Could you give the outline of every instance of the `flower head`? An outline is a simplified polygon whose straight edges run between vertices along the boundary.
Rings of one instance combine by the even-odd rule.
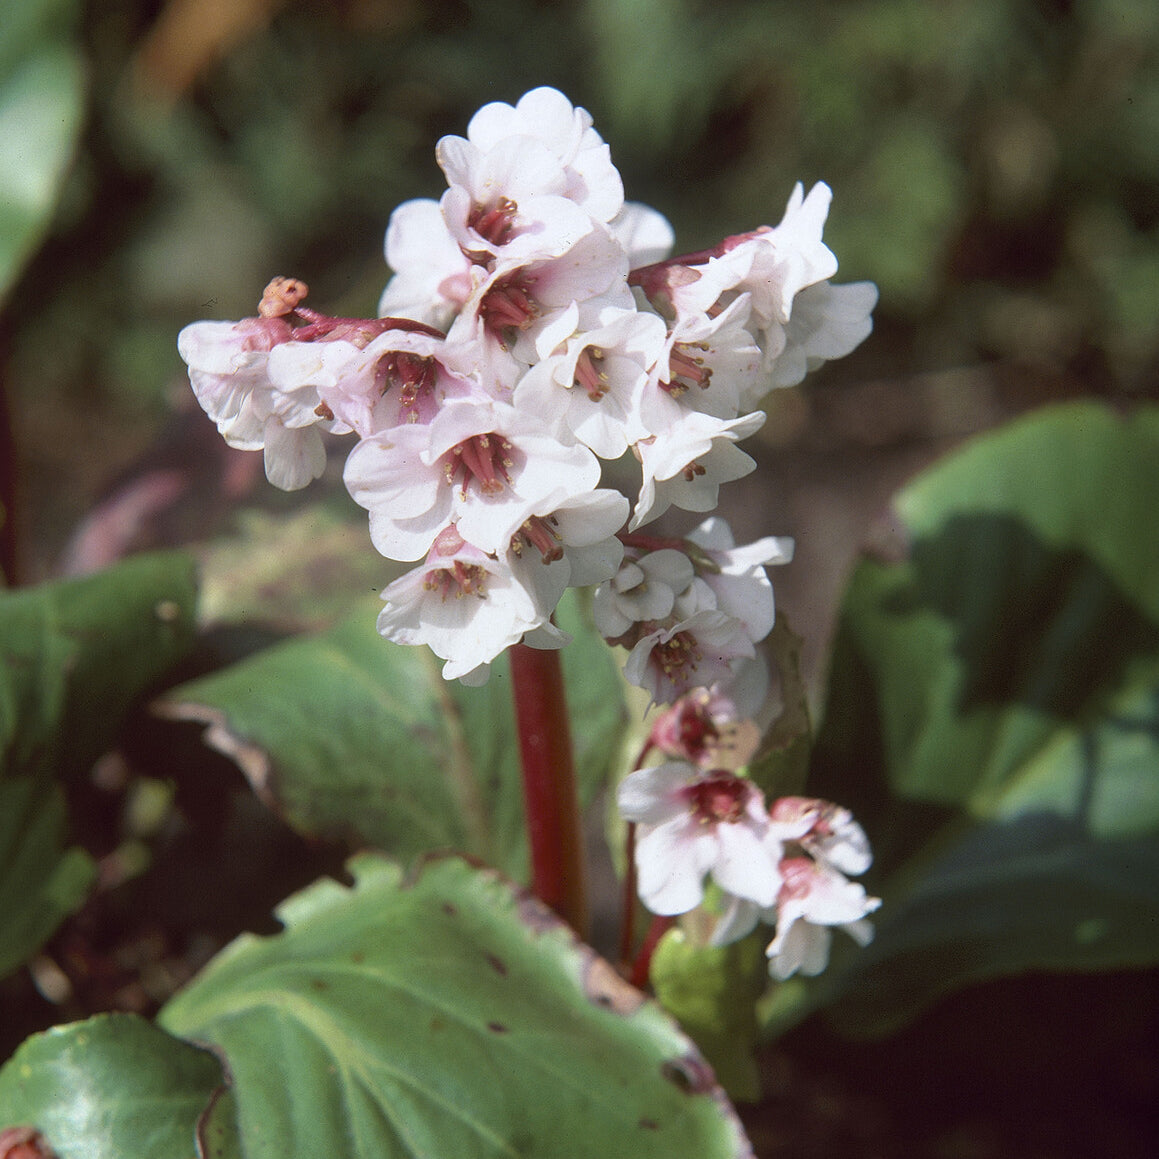
[[[686,913],[703,900],[705,878],[711,876],[722,889],[762,907],[773,903],[781,884],[777,866],[781,846],[770,838],[770,824],[760,789],[748,780],[723,772],[703,773],[685,762],[673,762],[632,772],[620,785],[616,796],[622,817],[639,825],[636,848],[639,897],[652,912],[667,915]]]

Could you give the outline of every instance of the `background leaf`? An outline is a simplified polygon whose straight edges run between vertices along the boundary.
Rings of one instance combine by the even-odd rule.
[[[59,1159],[126,1159],[130,1156],[152,1159],[191,1159],[198,1123],[223,1081],[221,1066],[211,1053],[175,1039],[136,1015],[110,1014],[51,1029],[26,1040],[0,1072],[0,1125],[30,1125],[39,1129]],[[208,1154],[225,1157],[233,1153],[219,1149]]]
[[[1,302],[26,261],[46,233],[65,171],[76,145],[84,108],[84,74],[79,55],[71,45],[71,26],[78,5],[71,0],[0,0],[0,25],[4,30],[5,45],[0,46],[0,298]]]
[[[95,575],[0,594],[0,778],[22,773],[53,774],[66,778],[87,773],[94,760],[109,747],[128,708],[141,693],[190,649],[194,633],[196,587],[193,559],[182,552],[139,555]]]
[[[366,855],[352,860],[353,888],[322,881],[287,901],[278,912],[287,930],[272,938],[242,937],[163,1010],[160,1021],[173,1033],[212,1043],[224,1053],[232,1079],[242,1143],[247,1159],[306,1154],[536,1156],[672,1155],[725,1156],[752,1155],[727,1102],[690,1044],[669,1020],[537,903],[522,900],[491,872],[473,869],[457,858],[429,862],[409,881],[387,861]]]
[[[159,708],[164,715],[208,723],[207,742],[235,759],[263,798],[301,832],[371,844],[404,857],[437,848],[461,848],[518,877],[525,875],[527,859],[518,758],[506,657],[494,663],[489,684],[474,689],[441,679],[439,662],[425,649],[386,643],[375,631],[376,604],[368,604],[326,634],[279,644],[237,665],[173,690]],[[558,622],[575,637],[562,656],[573,726],[581,800],[586,806],[601,786],[616,746],[624,715],[615,661],[571,598],[559,608]]]
[[[58,786],[44,780],[25,776],[0,782],[0,927],[4,932],[0,942],[0,979],[22,964],[84,900],[95,875],[91,858],[80,848],[65,849],[65,808]]]
[[[112,743],[133,700],[189,650],[192,641],[196,592],[191,558],[181,553],[135,557],[108,571],[90,577],[0,593],[0,930],[0,977],[24,961],[82,901],[94,877],[91,859],[81,849],[64,849],[68,826],[60,782],[84,774]]]
[[[1146,407],[1124,420],[1094,403],[1045,410],[971,445],[906,488],[897,504],[912,541],[904,563],[862,562],[852,579],[842,620],[812,791],[850,803],[865,822],[878,852],[878,891],[884,898],[875,942],[811,990],[810,1001],[845,993],[835,1012],[844,1026],[864,1031],[889,1029],[946,990],[985,978],[1028,970],[1121,968],[1159,962],[1159,587],[1159,533],[1153,517],[1159,501],[1159,410]]]

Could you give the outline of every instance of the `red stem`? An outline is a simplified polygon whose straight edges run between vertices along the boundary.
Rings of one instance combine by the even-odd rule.
[[[516,720],[521,756],[526,820],[531,856],[533,892],[573,927],[582,938],[587,936],[588,917],[582,828],[562,671],[558,651],[533,649],[518,643],[509,650]]]

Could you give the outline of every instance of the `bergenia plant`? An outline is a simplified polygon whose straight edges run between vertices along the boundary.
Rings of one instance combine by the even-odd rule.
[[[766,986],[825,971],[836,929],[849,955],[871,941],[877,900],[855,881],[871,864],[869,839],[846,807],[804,796],[800,778],[771,775],[795,701],[768,568],[791,562],[793,541],[773,534],[739,545],[718,510],[722,488],[756,468],[743,443],[762,427],[765,394],[852,350],[871,332],[872,284],[833,285],[838,261],[822,239],[831,190],[795,187],[780,221],[675,257],[673,229],[657,210],[625,200],[620,176],[588,113],[551,88],[479,109],[466,132],[437,143],[446,193],[398,206],[386,230],[385,257],[393,270],[374,317],[340,317],[319,311],[299,278],[271,279],[252,318],[191,323],[177,340],[197,400],[231,447],[262,453],[269,482],[292,492],[318,479],[345,438],[344,486],[368,518],[367,554],[384,557],[376,651],[437,657],[435,717],[415,726],[413,741],[510,679],[533,898],[468,859],[436,856],[411,867],[365,855],[350,862],[352,887],[318,883],[277,910],[286,928],[273,939],[240,938],[160,1011],[158,1029],[141,1022],[88,1023],[27,1045],[0,1074],[0,1107],[22,1117],[2,1138],[9,1155],[89,1155],[94,1135],[139,1146],[137,1109],[111,1075],[132,1074],[133,1099],[185,1106],[200,1155],[338,1154],[377,1155],[752,1154],[708,1060],[640,988],[673,1005],[651,970],[674,933],[709,957],[748,939],[767,956]],[[560,653],[603,637],[639,714],[607,794],[620,813],[608,826],[625,879],[617,971],[589,950],[584,833],[572,744]],[[396,739],[381,741],[382,782],[342,817],[357,832],[357,808],[398,813],[390,834],[429,824],[440,789],[391,775],[391,763],[412,760]],[[473,853],[500,848],[480,782],[455,776],[472,738],[464,727],[449,739],[445,773]],[[366,692],[352,666],[316,686],[319,765],[343,760],[342,745],[325,748]],[[279,775],[246,730],[208,714],[219,743],[266,793]],[[79,1111],[55,1050],[98,1052],[108,1086],[85,1094]],[[191,626],[188,598],[149,599],[162,625]],[[188,1152],[177,1123],[148,1143],[157,1159]],[[277,728],[291,733],[310,724],[287,711]],[[405,855],[440,844],[403,841]],[[653,915],[647,931],[636,921],[640,904]]]
[[[758,915],[776,929],[768,950],[775,977],[823,969],[831,925],[867,941],[873,900],[841,874],[867,869],[817,853],[836,808],[817,803],[786,823],[786,801],[768,802],[753,782],[715,768],[707,738],[740,721],[765,719],[770,682],[761,644],[774,625],[773,589],[765,568],[791,559],[792,542],[772,537],[737,547],[725,520],[713,514],[683,534],[654,534],[648,526],[674,508],[701,516],[718,508],[720,486],[752,472],[756,463],[739,445],[766,421],[759,404],[770,389],[799,382],[810,368],[849,352],[869,334],[876,290],[869,284],[832,285],[838,262],[821,237],[831,195],[825,184],[794,188],[782,219],[693,254],[670,257],[674,231],[655,209],[625,201],[621,178],[589,114],[554,89],[540,88],[513,105],[490,103],[472,117],[465,137],[443,137],[436,154],[449,186],[440,200],[409,201],[395,211],[386,234],[386,258],[394,271],[375,318],[331,317],[306,305],[307,287],[298,279],[274,278],[253,318],[190,324],[178,339],[198,400],[231,446],[263,451],[268,479],[283,489],[302,488],[326,468],[326,434],[352,437],[343,475],[350,494],[369,514],[370,542],[384,557],[414,566],[385,588],[377,628],[391,642],[429,647],[443,662],[443,677],[478,685],[500,653],[515,647],[547,653],[514,668],[516,705],[537,728],[565,719],[561,703],[528,714],[569,637],[552,619],[566,589],[592,587],[595,622],[609,643],[625,649],[623,674],[658,706],[699,723],[674,741],[662,715],[647,750],[682,760],[633,771],[617,792],[623,816],[630,823],[641,901],[659,915],[681,914],[701,905],[706,874],[726,892],[718,941],[752,928]],[[558,848],[537,848],[537,833],[556,843],[563,820],[538,818],[528,809],[537,892],[549,901],[568,895],[560,879],[583,879],[582,865],[563,862]],[[639,480],[628,495],[609,483],[604,465],[632,455]],[[525,777],[569,780],[565,767],[536,768],[533,756]],[[582,929],[580,909],[563,914]]]

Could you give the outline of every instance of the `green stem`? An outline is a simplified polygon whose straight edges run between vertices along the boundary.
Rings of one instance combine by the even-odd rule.
[[[586,938],[588,921],[582,823],[577,791],[562,671],[558,651],[533,649],[519,643],[509,650],[516,720],[521,755],[526,821],[531,857],[533,891],[581,935]]]

